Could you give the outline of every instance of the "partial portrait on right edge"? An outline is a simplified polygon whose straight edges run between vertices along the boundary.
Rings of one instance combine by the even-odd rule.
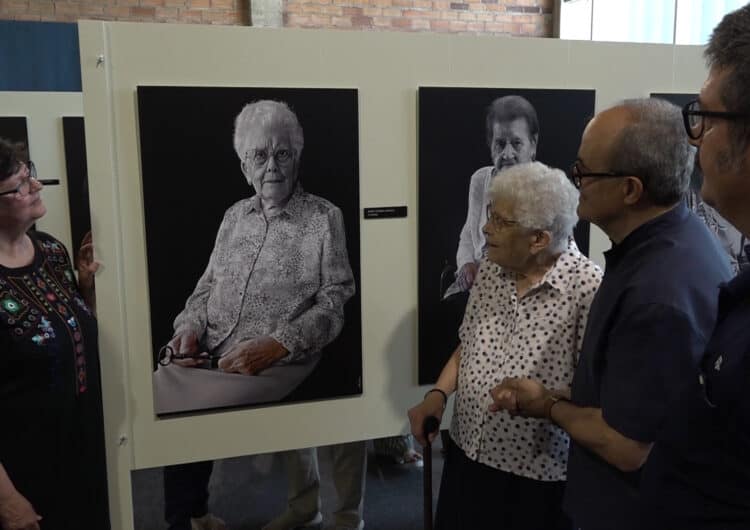
[[[750,260],[747,249],[748,241],[734,226],[725,219],[710,205],[705,202],[701,195],[701,189],[703,182],[703,175],[700,165],[699,158],[696,151],[695,161],[690,180],[690,186],[685,200],[688,208],[696,214],[716,236],[728,255],[731,267],[735,273],[750,267]],[[682,108],[695,103],[698,97],[698,93],[651,93],[650,97],[664,99]]]
[[[419,384],[433,383],[458,343],[458,332],[470,288],[484,250],[482,227],[486,220],[486,191],[492,179],[502,174],[504,168],[517,164],[537,160],[565,170],[574,162],[583,129],[594,113],[595,91],[589,90],[419,87],[419,304],[418,308],[419,330]],[[583,253],[588,254],[588,223],[579,223],[575,232],[576,242]]]

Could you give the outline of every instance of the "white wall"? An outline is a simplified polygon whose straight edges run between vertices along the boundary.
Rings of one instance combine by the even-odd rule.
[[[597,109],[627,97],[646,96],[652,92],[697,92],[705,74],[699,48],[468,36],[141,24],[84,22],[79,25],[93,225],[100,255],[106,266],[97,279],[109,465],[114,528],[132,528],[129,470],[184,461],[256,453],[388,435],[407,429],[405,410],[427,390],[416,385],[417,289],[417,87],[440,86],[597,89]],[[361,397],[160,420],[152,414],[151,357],[146,264],[135,91],[138,85],[177,85],[359,88],[360,120],[360,179],[361,207],[408,204],[409,218],[361,222],[364,393]],[[600,231],[592,231],[592,256],[601,262],[601,252],[610,246]]]

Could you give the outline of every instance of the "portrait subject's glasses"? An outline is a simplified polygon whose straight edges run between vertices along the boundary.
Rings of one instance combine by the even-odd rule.
[[[519,222],[515,220],[505,218],[495,213],[492,208],[492,204],[488,204],[486,208],[486,212],[487,218],[489,222],[493,229],[497,231],[501,230],[505,228],[510,228],[519,225]]]
[[[568,178],[577,189],[580,189],[582,178],[586,177],[599,178],[613,178],[631,176],[630,174],[619,172],[589,172],[584,170],[580,161],[574,162],[569,171]]]
[[[158,357],[158,364],[162,366],[167,366],[172,363],[173,360],[190,359],[205,361],[209,362],[211,367],[218,366],[218,360],[222,357],[219,355],[185,354],[175,353],[173,347],[166,345],[159,350]]]
[[[695,141],[702,137],[705,125],[705,117],[729,120],[735,120],[749,117],[745,114],[735,112],[715,111],[702,110],[699,100],[693,100],[685,105],[682,110],[683,119],[686,131],[689,137]]]
[[[0,196],[4,196],[13,194],[17,194],[22,197],[28,195],[31,189],[31,180],[37,180],[37,174],[36,169],[32,161],[29,161],[23,164],[27,169],[27,175],[21,181],[16,188],[6,191],[0,192]]]
[[[246,153],[246,158],[252,160],[253,165],[257,167],[264,166],[272,157],[277,165],[283,165],[287,164],[293,160],[294,154],[291,149],[281,148],[272,153],[265,149],[257,149],[251,150]]]

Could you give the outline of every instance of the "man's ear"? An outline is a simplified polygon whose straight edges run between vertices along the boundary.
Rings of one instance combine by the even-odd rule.
[[[633,205],[638,203],[646,192],[642,181],[640,178],[633,176],[624,177],[622,187],[624,195],[623,199],[626,205]]]
[[[247,167],[245,161],[241,161],[241,169],[243,173],[243,174],[247,176]]]
[[[552,235],[549,231],[543,230],[539,230],[534,232],[531,236],[530,249],[531,254],[535,255],[539,253],[548,247],[551,243],[552,239]]]
[[[531,143],[533,148],[533,150],[531,158],[532,160],[536,160],[537,147],[538,143],[538,133],[533,135],[531,139]]]

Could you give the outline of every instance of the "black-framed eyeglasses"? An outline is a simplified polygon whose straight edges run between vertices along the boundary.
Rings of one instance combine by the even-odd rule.
[[[246,159],[250,160],[254,166],[258,167],[263,166],[267,163],[270,158],[274,159],[276,165],[284,165],[289,163],[293,160],[294,156],[293,150],[285,148],[280,148],[271,153],[266,149],[253,149],[246,152]]]
[[[495,213],[492,208],[492,204],[488,204],[486,208],[486,215],[488,220],[490,224],[494,229],[498,231],[506,228],[510,228],[519,225],[519,222],[515,220],[505,218]]]
[[[697,140],[701,138],[703,134],[705,126],[705,117],[729,120],[735,120],[749,117],[745,114],[736,112],[702,110],[699,100],[696,99],[686,104],[682,110],[683,120],[687,135],[693,140]]]
[[[26,177],[21,180],[17,187],[11,190],[0,192],[0,196],[15,194],[17,194],[22,197],[28,195],[31,189],[31,180],[37,180],[37,174],[35,166],[32,161],[29,161],[22,164],[27,167],[28,171]]]
[[[214,368],[218,366],[218,360],[222,357],[219,355],[189,354],[182,354],[176,353],[170,345],[165,345],[159,350],[158,357],[158,364],[162,366],[167,366],[172,363],[173,360],[192,359],[208,362],[211,368]]]
[[[582,178],[588,177],[595,178],[615,178],[631,176],[631,174],[620,172],[590,172],[583,169],[580,161],[575,161],[569,169],[568,178],[577,189],[580,189]]]

